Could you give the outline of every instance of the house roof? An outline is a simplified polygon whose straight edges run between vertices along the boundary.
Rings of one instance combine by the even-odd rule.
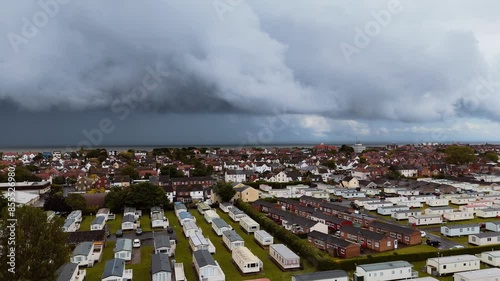
[[[193,256],[197,263],[200,269],[201,268],[209,265],[213,266],[215,266],[218,264],[216,264],[214,259],[210,253],[209,254],[208,250],[198,250],[193,253]]]
[[[361,268],[366,272],[377,271],[391,269],[396,269],[406,267],[412,267],[412,265],[406,261],[394,261],[390,262],[375,263],[371,264],[359,265],[357,266]]]
[[[366,229],[358,228],[352,226],[346,225],[341,228],[340,231],[343,232],[349,233],[355,235],[359,235],[377,241],[383,240],[386,236],[385,234],[373,232]]]
[[[484,238],[495,237],[500,236],[500,233],[498,232],[484,232],[482,233],[477,234],[473,234],[471,235],[475,236],[479,238]]]
[[[99,216],[97,217],[93,220],[91,224],[93,225],[95,224],[99,225],[103,223],[105,221],[105,217],[103,216]]]
[[[73,251],[72,256],[76,256],[81,255],[87,256],[92,250],[93,246],[93,243],[91,242],[81,242],[83,243],[79,243],[75,249]]]
[[[122,238],[118,238],[120,239],[117,239],[114,249],[114,252],[127,251],[132,251],[132,239]]]
[[[299,259],[300,257],[283,244],[274,244],[269,246],[272,248],[282,256],[286,259]]]
[[[157,253],[152,255],[151,274],[154,274],[160,272],[172,272],[168,255],[164,253]]]
[[[324,271],[309,273],[297,275],[293,275],[296,281],[315,281],[330,280],[336,278],[348,277],[348,273],[343,270],[331,270],[327,271]]]
[[[457,277],[461,277],[460,280],[490,280],[493,278],[497,278],[500,274],[500,269],[498,268],[489,268],[485,269],[472,271],[456,273]]]
[[[135,216],[131,214],[126,214],[128,215],[123,216],[122,222],[134,222],[135,220]]]
[[[380,221],[374,221],[369,224],[374,227],[379,228],[393,232],[396,232],[408,235],[413,235],[411,234],[418,233],[420,236],[420,231],[413,229],[394,224]]]
[[[446,227],[450,229],[458,229],[467,228],[476,227],[480,227],[480,225],[476,224],[458,224],[456,225],[447,225],[443,226]]]
[[[56,271],[57,279],[55,280],[60,281],[68,281],[72,280],[73,275],[76,270],[78,270],[78,264],[74,263],[67,263],[65,264],[64,264]]]
[[[215,224],[216,227],[220,229],[221,228],[226,227],[230,227],[223,219],[219,218],[215,218],[213,219],[212,220],[212,224]]]
[[[473,261],[479,260],[479,258],[473,255],[469,255],[465,254],[467,255],[462,255],[452,256],[442,257],[430,258],[427,260],[432,260],[437,262],[445,264],[448,263],[462,262]]]
[[[161,233],[160,234],[156,234],[154,237],[154,246],[155,248],[170,247],[170,238],[168,235]]]
[[[104,270],[102,275],[102,279],[113,276],[122,277],[123,273],[125,269],[125,261],[122,259],[117,258],[109,260],[108,260],[105,265]]]
[[[244,240],[236,231],[232,230],[227,230],[223,232],[223,235],[231,242],[240,241],[244,241]]]

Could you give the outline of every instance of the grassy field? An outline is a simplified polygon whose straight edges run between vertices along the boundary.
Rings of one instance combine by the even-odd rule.
[[[80,231],[88,231],[90,230],[90,226],[95,217],[91,216],[84,216],[80,225]]]
[[[115,234],[117,230],[121,228],[122,218],[123,220],[123,214],[116,214],[116,216],[115,220],[110,220],[106,223],[108,226],[111,233],[111,234]]]

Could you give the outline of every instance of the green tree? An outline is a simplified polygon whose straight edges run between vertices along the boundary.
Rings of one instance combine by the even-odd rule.
[[[175,167],[171,165],[166,165],[168,166],[162,166],[160,169],[160,174],[163,175],[167,175],[171,178],[175,178],[184,177],[185,175]]]
[[[120,174],[123,175],[129,175],[131,179],[139,179],[139,174],[137,170],[132,166],[130,165],[126,165],[128,166],[124,166],[121,170],[120,168]]]
[[[322,163],[322,164],[327,167],[331,169],[336,169],[336,164],[335,160],[328,160]]]
[[[43,208],[45,209],[43,210],[51,210],[57,212],[67,212],[71,211],[71,207],[67,204],[62,192],[50,192],[48,196],[45,199]]]
[[[8,204],[8,199],[5,197],[3,192],[0,192],[0,211],[4,210],[2,209],[5,208]]]
[[[476,160],[476,156],[474,155],[474,151],[471,147],[465,146],[456,145],[452,145],[447,147],[445,151],[446,155],[446,162],[452,164],[461,165],[470,163],[475,161]]]
[[[236,192],[230,184],[223,181],[218,181],[216,185],[214,187],[214,193],[215,193],[220,197],[223,202],[229,202],[233,198],[236,193]]]
[[[85,198],[83,195],[74,193],[71,193],[66,197],[65,201],[68,206],[71,207],[72,210],[82,210],[82,212],[86,212],[87,208],[87,206]]]
[[[111,188],[110,192],[105,195],[105,206],[115,213],[121,212],[125,206],[125,202],[127,198],[128,194],[128,189],[124,189],[119,187],[115,187]]]
[[[15,213],[17,221],[15,227],[15,245],[8,244],[10,235],[3,235],[0,239],[0,245],[2,245],[0,259],[0,280],[28,280],[51,281],[56,279],[55,275],[58,268],[68,261],[70,252],[67,241],[67,233],[62,231],[63,221],[61,218],[57,217],[50,221],[47,221],[47,217],[43,210],[27,206],[17,208]],[[16,259],[15,268],[15,276],[8,271],[9,248],[15,246]],[[10,218],[6,209],[2,212],[3,229],[4,233],[11,230],[4,229],[11,224],[6,220]]]
[[[483,157],[488,160],[492,162],[493,162],[497,163],[499,159],[498,154],[496,152],[490,151],[485,153],[484,153]]]
[[[146,182],[144,183],[135,184],[128,188],[113,188],[105,197],[105,205],[114,212],[121,212],[125,206],[135,207],[139,209],[149,209],[154,206],[159,206],[163,207],[170,204],[162,187]]]
[[[339,150],[339,152],[342,152],[347,154],[354,153],[354,148],[348,145],[343,144]]]

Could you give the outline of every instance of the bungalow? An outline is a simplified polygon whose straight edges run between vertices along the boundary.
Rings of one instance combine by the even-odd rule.
[[[93,266],[95,261],[93,257],[94,245],[92,242],[82,242],[77,245],[70,257],[70,262],[78,264],[80,266]]]
[[[486,230],[497,232],[500,232],[500,222],[486,222],[485,227]]]
[[[126,270],[125,267],[125,260],[117,258],[113,258],[115,259],[108,260],[105,265],[103,273],[101,277],[101,281],[106,281],[127,280],[132,280],[133,274],[133,270],[131,269]]]
[[[449,202],[449,199],[443,198],[436,198],[428,200],[427,199],[426,204],[429,206],[433,207],[444,206],[448,206]]]
[[[263,268],[263,262],[256,256],[247,248],[243,246],[244,247],[239,247],[235,248],[232,252],[232,258],[233,262],[237,265],[239,269],[243,274],[252,273],[256,273],[260,272]]]
[[[480,254],[479,255],[481,262],[485,263],[491,266],[498,267],[500,266],[500,251],[486,251],[488,252],[483,252]]]
[[[404,244],[411,245],[417,245],[422,243],[421,234],[419,230],[409,228],[394,224],[381,221],[373,221],[369,226],[369,230],[375,232],[379,233],[383,233],[387,235],[391,238],[396,239],[400,242]]]
[[[408,219],[409,223],[415,226],[426,225],[436,224],[440,224],[444,221],[442,221],[442,217],[441,215],[427,214],[426,215],[412,216],[411,215]]]
[[[106,222],[106,217],[104,216],[98,216],[92,221],[91,225],[90,230],[100,230],[104,229]]]
[[[425,209],[425,214],[428,215],[434,214],[435,215],[442,215],[446,213],[450,213],[455,211],[456,209],[451,207],[445,206],[443,207],[439,207],[429,208]]]
[[[473,255],[458,255],[456,256],[441,257],[431,258],[427,259],[426,264],[426,270],[429,275],[438,275],[438,276],[460,272],[465,271],[477,270],[480,269],[480,259]]]
[[[443,218],[448,221],[454,221],[465,220],[474,219],[474,213],[472,212],[458,211],[460,212],[452,212],[443,214]]]
[[[240,226],[247,234],[252,233],[259,230],[260,226],[259,224],[249,217],[248,216],[240,219],[240,223],[239,221]]]
[[[474,224],[461,224],[457,225],[449,225],[441,226],[441,234],[446,236],[453,237],[457,237],[474,234],[479,234],[480,232],[480,225]]]
[[[220,218],[220,216],[215,212],[217,211],[213,210],[209,209],[211,210],[206,210],[204,213],[204,217],[205,219],[208,223],[212,223],[212,220],[215,218]]]
[[[211,207],[207,204],[202,202],[197,204],[197,209],[199,212],[199,213],[203,215],[205,212],[206,211],[211,210]]]
[[[130,261],[132,258],[132,239],[123,238],[119,238],[116,242],[114,249],[114,257],[118,259],[122,259],[126,261]]]
[[[252,204],[259,212],[268,213],[270,209],[274,209],[275,204],[267,201],[261,200],[260,199],[252,203]]]
[[[422,215],[422,211],[419,209],[415,209],[411,210],[408,210],[396,211],[391,214],[391,217],[397,220],[406,220],[411,216],[418,216]]]
[[[203,231],[197,225],[194,221],[188,221],[184,223],[183,228],[183,232],[186,238],[187,238],[197,232],[201,233]]]
[[[212,221],[212,228],[217,235],[218,236],[222,236],[223,231],[232,230],[233,228],[222,219],[220,218],[213,218]]]
[[[228,211],[234,207],[231,203],[227,202],[223,202],[219,204],[219,208],[225,213],[229,213],[230,212]]]
[[[454,274],[454,281],[496,281],[500,279],[500,269],[498,268],[489,268],[485,269],[477,270],[474,271],[462,272]]]
[[[412,270],[413,265],[405,261],[392,261],[390,262],[386,262],[369,264],[357,265],[356,270],[353,275],[355,281],[370,281],[393,280],[398,280],[407,279],[411,278],[418,277],[418,273]]]
[[[487,208],[481,209],[476,211],[476,216],[480,218],[499,218],[500,216],[500,208],[497,208],[489,207]]]
[[[228,230],[223,232],[223,242],[229,251],[233,251],[235,248],[244,246],[244,240],[236,231],[232,230]]]
[[[274,239],[273,236],[264,230],[259,230],[254,232],[254,240],[262,247],[268,247],[268,246],[273,244],[274,243]]]
[[[170,264],[169,257],[167,254],[161,253],[156,253],[151,256],[151,280],[154,281],[168,281],[172,280],[172,269]]]
[[[241,218],[246,217],[247,215],[245,212],[235,207],[234,207],[229,210],[229,217],[235,222],[239,222]]]
[[[343,270],[330,270],[328,271],[322,271],[297,275],[293,275],[292,277],[292,281],[350,281],[348,273]]]
[[[123,216],[122,222],[121,226],[122,230],[132,230],[137,228],[136,220],[135,216],[131,214],[128,214]]]
[[[181,211],[179,214],[178,218],[181,225],[182,226],[187,222],[189,221],[196,222],[196,218],[190,213],[186,211]]]
[[[56,281],[82,281],[85,279],[86,275],[86,270],[84,269],[80,269],[78,264],[74,263],[67,263],[63,265],[56,271]]]
[[[207,281],[225,281],[225,275],[218,263],[214,259],[210,253],[206,250],[200,250],[193,252],[192,261],[196,271],[198,280]]]
[[[371,211],[374,211],[382,207],[389,207],[394,205],[395,204],[389,201],[378,201],[380,202],[376,202],[368,203],[364,204],[364,209]]]
[[[480,246],[489,245],[500,244],[500,233],[498,232],[484,232],[482,233],[469,235],[468,239],[468,243],[474,245]]]
[[[317,248],[326,251],[331,255],[335,257],[344,258],[351,258],[356,257],[360,255],[361,248],[359,244],[351,243],[345,240],[340,239],[334,236],[316,231],[308,233],[308,241],[313,244]]]
[[[260,195],[260,192],[256,189],[250,186],[244,185],[240,187],[236,186],[233,188],[236,192],[232,199],[234,201],[240,199],[244,202],[253,202],[259,199]]]
[[[152,213],[151,216],[151,227],[154,228],[159,228],[159,227],[163,228],[167,228],[169,225],[168,219],[165,216],[163,212],[158,212],[160,213]]]
[[[476,201],[476,197],[474,196],[461,196],[463,197],[459,197],[451,198],[450,202],[453,204],[458,205],[465,205],[469,203],[470,202]]]
[[[283,270],[293,269],[297,269],[301,267],[300,262],[300,257],[284,245],[282,244],[274,244],[269,246],[269,254],[271,259]]]
[[[175,251],[176,247],[175,240],[171,240],[171,239],[168,235],[163,233],[158,233],[160,234],[154,234],[153,243],[154,249],[154,253],[164,253],[168,255],[170,257],[174,255],[175,255]]]
[[[381,207],[377,209],[377,213],[383,215],[392,215],[392,212],[399,211],[409,210],[410,209],[408,206],[396,205],[395,206]]]
[[[189,241],[190,247],[193,252],[200,250],[208,250],[211,254],[215,253],[216,249],[209,239],[204,237],[202,233],[201,232],[197,232],[190,236],[189,237]]]
[[[375,251],[381,252],[385,251],[394,250],[397,246],[397,242],[398,240],[390,238],[385,234],[375,232],[365,229],[348,226],[346,226],[340,229],[340,238],[357,243],[361,244],[365,248],[371,249]]]

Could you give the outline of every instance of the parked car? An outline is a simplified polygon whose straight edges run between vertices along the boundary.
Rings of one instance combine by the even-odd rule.
[[[143,234],[142,228],[138,227],[136,230],[136,235],[142,235],[142,232]]]
[[[465,247],[461,245],[456,245],[450,248],[451,249],[462,249]]]
[[[167,232],[169,233],[173,233],[173,228],[170,226],[167,227]]]
[[[133,247],[135,248],[139,248],[141,245],[141,241],[138,239],[134,239],[133,242]]]
[[[427,245],[428,245],[436,247],[440,245],[440,241],[436,240],[433,240],[429,239],[426,241]]]
[[[116,232],[116,237],[122,237],[123,235],[123,230],[122,229],[118,229]]]

